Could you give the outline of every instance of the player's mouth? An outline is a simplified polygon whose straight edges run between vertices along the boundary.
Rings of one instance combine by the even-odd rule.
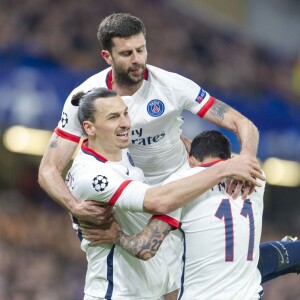
[[[144,72],[144,68],[141,66],[137,66],[135,67],[134,67],[130,69],[130,73],[132,73],[134,75],[139,75],[143,73]]]
[[[128,141],[129,136],[129,132],[127,131],[123,131],[125,132],[118,132],[116,135],[117,137],[123,141]]]
[[[141,74],[141,70],[143,69],[139,68],[137,69],[133,69],[131,70],[131,74],[136,75],[140,75]]]

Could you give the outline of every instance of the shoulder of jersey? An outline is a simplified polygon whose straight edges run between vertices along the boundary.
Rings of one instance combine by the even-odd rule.
[[[108,165],[106,161],[101,161],[101,159],[97,159],[94,155],[90,155],[86,153],[80,148],[74,160],[74,162],[81,164],[85,166],[88,164],[89,166],[89,168],[107,168],[109,164]]]
[[[182,76],[176,73],[165,70],[155,66],[149,65],[147,65],[147,68],[149,72],[149,77],[151,81],[151,79],[158,80],[163,82],[167,82],[174,77],[182,77]]]
[[[77,92],[82,91],[86,92],[93,88],[100,87],[106,87],[106,78],[107,74],[110,69],[110,67],[109,67],[91,76],[73,90],[73,93]]]

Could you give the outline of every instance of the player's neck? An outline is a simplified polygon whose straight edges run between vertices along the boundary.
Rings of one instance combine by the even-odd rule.
[[[217,162],[221,160],[219,157],[205,157],[202,161],[198,160],[193,156],[189,156],[189,164],[191,168],[196,167],[204,165],[208,165],[208,164]]]
[[[204,161],[199,162],[199,164],[207,164],[217,161],[222,160],[218,157],[206,157],[202,160]]]
[[[113,147],[113,149],[108,149],[107,147],[103,147],[103,144],[100,144],[98,141],[90,139],[88,141],[88,147],[109,161],[117,162],[122,160],[122,150],[119,148]]]
[[[129,85],[131,86],[119,84],[118,82],[113,81],[112,84],[112,90],[116,92],[119,96],[131,96],[142,86],[143,82],[143,81],[140,82],[134,85]]]

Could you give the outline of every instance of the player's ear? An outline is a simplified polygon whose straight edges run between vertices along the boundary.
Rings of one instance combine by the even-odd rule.
[[[89,135],[94,135],[95,133],[95,128],[92,122],[88,121],[84,121],[83,123],[83,127],[86,134]]]
[[[103,58],[109,66],[110,65],[112,64],[111,55],[108,50],[102,50],[101,53]]]
[[[188,158],[189,164],[191,168],[199,166],[200,162],[193,156],[189,156]]]

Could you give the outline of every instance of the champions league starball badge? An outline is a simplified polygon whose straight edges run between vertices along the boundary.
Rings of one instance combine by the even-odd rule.
[[[64,112],[63,111],[61,118],[61,124],[63,128],[68,124],[68,115]]]
[[[161,100],[155,99],[149,102],[147,106],[147,111],[150,116],[155,117],[161,116],[164,112],[165,111],[165,107],[164,103]]]
[[[97,175],[97,176],[93,178],[92,184],[94,189],[98,192],[103,192],[107,186],[108,184],[108,182],[107,177],[106,177],[102,175]]]

